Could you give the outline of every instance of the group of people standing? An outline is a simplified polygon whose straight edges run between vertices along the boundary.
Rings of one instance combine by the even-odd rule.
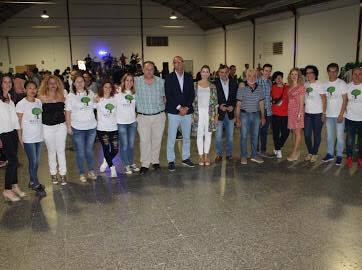
[[[260,77],[257,70],[249,69],[245,73],[246,81],[239,84],[230,74],[227,65],[220,65],[217,79],[210,83],[210,68],[205,64],[200,71],[201,79],[194,83],[192,76],[184,71],[183,57],[177,56],[173,59],[174,70],[164,80],[154,75],[155,67],[154,62],[146,61],[143,65],[143,76],[135,77],[128,73],[124,75],[120,85],[116,85],[109,80],[105,80],[96,94],[87,87],[86,79],[87,73],[74,73],[67,93],[59,77],[52,75],[46,76],[38,86],[36,82],[29,81],[25,84],[26,96],[15,105],[9,92],[12,87],[11,77],[4,76],[1,81],[0,104],[0,136],[8,162],[6,170],[4,197],[12,201],[17,201],[26,194],[18,187],[17,166],[18,141],[24,149],[29,162],[30,188],[45,196],[45,189],[37,177],[42,141],[47,146],[48,162],[52,184],[67,185],[67,170],[65,150],[67,134],[71,135],[81,182],[97,179],[93,148],[97,135],[102,146],[104,157],[99,169],[102,174],[109,168],[111,177],[118,177],[113,161],[119,151],[125,174],[139,173],[146,174],[152,165],[153,170],[160,170],[160,149],[167,118],[168,123],[167,142],[168,171],[176,171],[174,147],[179,126],[182,133],[182,165],[189,167],[195,167],[190,158],[191,134],[197,137],[198,165],[207,166],[211,164],[209,155],[213,131],[215,132],[216,162],[233,159],[233,142],[234,126],[240,128],[240,164],[248,164],[248,137],[251,142],[250,162],[264,163],[262,156],[267,156],[267,141],[269,126],[272,126],[274,144],[273,155],[282,159],[282,149],[291,131],[293,135],[293,149],[287,158],[291,162],[299,159],[303,128],[308,153],[304,161],[317,162],[323,122],[327,124],[328,150],[322,161],[329,162],[336,156],[336,165],[341,165],[345,142],[344,135],[346,124],[347,136],[347,166],[352,166],[353,150],[358,133],[359,152],[358,163],[362,168],[362,68],[353,69],[353,81],[348,85],[338,78],[339,66],[333,63],[327,66],[329,80],[324,83],[318,81],[318,69],[314,66],[306,66],[305,71],[306,83],[299,68],[294,68],[289,72],[286,85],[283,80],[283,73],[278,71],[272,75],[272,66],[265,63]],[[137,130],[140,138],[140,169],[136,165],[134,159],[134,147]],[[223,148],[223,130],[226,134]],[[337,137],[337,147],[335,152],[335,137]]]

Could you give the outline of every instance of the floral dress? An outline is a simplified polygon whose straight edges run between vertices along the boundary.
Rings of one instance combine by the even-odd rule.
[[[295,130],[293,129],[304,128],[304,109],[300,112],[299,113],[300,103],[300,97],[305,95],[305,88],[302,84],[292,88],[290,87],[289,86],[288,93],[288,129]],[[298,119],[298,113],[302,114],[301,115]]]

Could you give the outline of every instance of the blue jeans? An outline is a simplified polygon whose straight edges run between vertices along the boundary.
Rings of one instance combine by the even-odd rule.
[[[38,186],[39,184],[38,176],[37,174],[40,158],[41,147],[42,143],[38,142],[39,143],[24,143],[24,149],[27,156],[28,162],[28,170],[30,178],[30,183],[34,186]]]
[[[327,153],[333,156],[334,156],[335,141],[337,136],[337,145],[336,154],[338,157],[342,157],[345,142],[344,131],[345,125],[344,121],[341,123],[337,123],[337,118],[335,117],[328,117],[326,118],[327,138]]]
[[[362,121],[354,121],[347,119],[345,119],[346,125],[347,134],[346,145],[346,149],[347,157],[353,157],[354,148],[355,148],[356,137],[357,135],[358,149],[359,149],[358,158],[362,158]]]
[[[226,153],[227,157],[232,155],[233,147],[233,139],[234,123],[234,119],[230,120],[227,113],[226,113],[224,118],[222,121],[218,121],[215,140],[216,142],[216,154],[220,156],[224,155],[223,154],[223,147],[222,143],[223,131],[223,127],[225,127],[226,133]]]
[[[192,119],[191,114],[183,116],[178,115],[174,114],[168,114],[168,126],[167,149],[167,158],[168,162],[175,162],[175,155],[174,148],[176,139],[177,129],[181,124],[181,129],[183,138],[182,153],[182,160],[190,159],[190,143],[191,123]]]
[[[79,130],[74,128],[72,128],[73,135],[72,137],[75,150],[76,154],[76,160],[80,175],[85,173],[84,166],[84,162],[86,159],[87,163],[88,169],[90,171],[94,170],[94,159],[93,148],[95,140],[96,134],[96,129],[83,130]]]
[[[308,150],[308,153],[313,155],[317,155],[321,141],[321,133],[323,124],[322,119],[322,114],[313,114],[305,113],[305,117],[304,121],[305,123],[304,132],[305,142],[307,146]]]
[[[120,151],[121,159],[125,166],[132,165],[134,164],[134,147],[135,137],[137,129],[137,122],[134,122],[130,124],[118,124],[118,134],[120,145]]]
[[[260,123],[260,112],[246,113],[248,112],[241,112],[240,117],[241,124],[240,141],[241,157],[246,158],[248,157],[248,150],[247,148],[248,136],[250,133],[251,143],[252,149],[251,158],[255,158],[257,155],[257,151],[258,139]]]

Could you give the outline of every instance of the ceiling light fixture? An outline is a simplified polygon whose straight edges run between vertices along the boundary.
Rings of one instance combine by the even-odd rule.
[[[169,18],[172,20],[176,20],[178,18],[175,13],[176,12],[172,11],[171,16]]]
[[[46,10],[43,10],[43,13],[41,14],[41,18],[46,19],[50,18],[49,17],[49,15],[48,15]]]

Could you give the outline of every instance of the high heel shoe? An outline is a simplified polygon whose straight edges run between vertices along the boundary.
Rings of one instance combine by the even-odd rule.
[[[12,192],[19,197],[22,198],[26,196],[26,192],[25,194],[24,192],[20,190],[19,186],[16,184],[12,186]]]
[[[3,195],[6,201],[16,202],[21,200],[20,199],[20,198],[16,196],[14,192],[11,190],[5,190],[4,192],[3,190]]]
[[[300,152],[299,152],[294,155],[292,154],[287,157],[287,160],[291,162],[294,161],[298,161],[300,157]]]

